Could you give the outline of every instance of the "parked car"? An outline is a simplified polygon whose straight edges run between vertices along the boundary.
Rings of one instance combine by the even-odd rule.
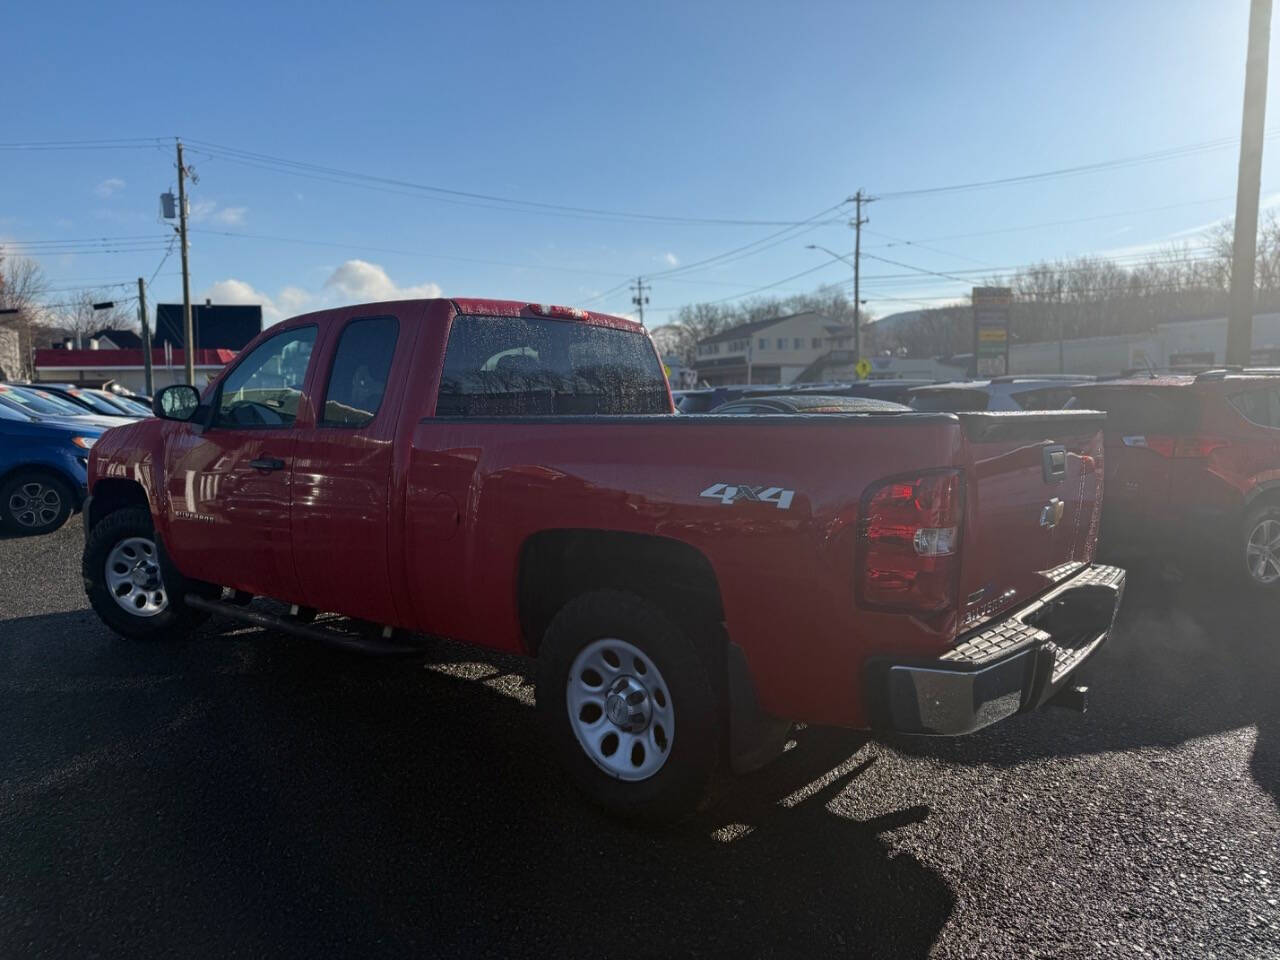
[[[910,404],[915,410],[936,412],[1046,410],[1062,409],[1070,399],[1075,385],[1095,381],[1095,377],[1066,375],[1039,375],[998,377],[987,380],[959,381],[919,387],[910,390]]]
[[[1167,376],[1112,381],[1076,387],[1076,405],[1107,412],[1105,465],[1106,505],[1103,514],[1103,542],[1113,553],[1126,549],[1161,556],[1172,550],[1226,558],[1226,569],[1245,584],[1280,596],[1280,375],[1248,372],[1219,371],[1192,376]]]
[[[768,396],[794,392],[793,388],[774,384],[772,385],[751,385],[721,386],[688,390],[674,391],[672,395],[676,410],[685,414],[696,414],[709,413],[715,408],[727,402],[747,397]]]
[[[866,380],[849,383],[826,384],[813,386],[803,385],[798,388],[801,393],[811,392],[829,396],[861,397],[905,404],[909,403],[911,391],[915,388],[935,384],[933,380],[909,379],[883,379],[879,380]]]
[[[111,417],[136,419],[149,413],[141,413],[134,409],[126,406],[115,397],[102,391],[63,383],[51,383],[39,382],[39,389],[100,415]]]
[[[1105,640],[1120,600],[1124,571],[1093,564],[1101,488],[1102,414],[1065,411],[1020,415],[877,413],[844,416],[676,417],[658,354],[639,323],[569,308],[487,300],[429,300],[374,304],[296,316],[264,331],[202,393],[182,384],[156,394],[157,418],[107,432],[92,453],[82,574],[90,604],[108,626],[124,636],[157,640],[185,636],[201,615],[217,614],[360,649],[406,649],[408,632],[445,636],[536,658],[538,717],[552,748],[582,791],[620,816],[666,821],[696,809],[718,769],[752,770],[782,752],[792,721],[924,734],[962,734],[1051,700],[1082,708],[1074,671]],[[337,612],[370,626],[359,639],[313,623],[318,610]],[[222,599],[225,590],[284,601],[286,613]]]
[[[0,528],[9,533],[37,534],[50,532],[62,526],[70,515],[81,507],[87,490],[86,477],[88,453],[104,431],[103,427],[74,418],[35,415],[11,404],[0,404]]]
[[[907,405],[878,400],[856,397],[828,396],[816,394],[792,394],[742,399],[728,402],[714,409],[711,413],[738,415],[787,414],[904,413],[912,413]]]
[[[81,406],[74,404],[34,387],[5,384],[0,384],[0,405],[41,418],[74,418],[83,423],[89,423],[106,428],[117,425],[121,422],[118,418],[101,416]]]

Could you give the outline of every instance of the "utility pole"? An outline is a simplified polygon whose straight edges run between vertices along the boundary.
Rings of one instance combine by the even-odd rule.
[[[148,319],[144,280],[139,276],[138,281],[138,296],[144,364],[144,391],[147,396],[154,396],[153,372],[152,363],[152,346]]]
[[[646,285],[641,277],[637,277],[635,281],[630,287],[633,293],[632,302],[638,309],[639,322],[644,326],[644,308],[649,302],[649,298],[647,294],[651,289],[651,285]]]
[[[854,366],[861,361],[860,320],[860,249],[861,227],[870,221],[862,215],[863,205],[873,202],[875,198],[867,196],[861,188],[851,199],[855,204],[855,218],[849,223],[855,229],[855,245],[853,265],[854,269]]]
[[[1062,280],[1058,279],[1056,285],[1055,308],[1058,315],[1058,345],[1059,373],[1064,375],[1065,371],[1064,338],[1064,313],[1062,307]]]
[[[1272,9],[1272,0],[1252,0],[1251,4],[1238,178],[1226,354],[1226,363],[1244,366],[1251,362],[1256,245],[1268,67],[1270,26]]]
[[[187,220],[188,214],[185,187],[185,179],[190,175],[194,182],[198,182],[193,171],[189,170],[184,163],[182,142],[178,139],[177,144],[178,192],[178,211],[181,254],[183,300],[185,377],[188,385],[195,385],[194,356],[195,348],[190,293]]]

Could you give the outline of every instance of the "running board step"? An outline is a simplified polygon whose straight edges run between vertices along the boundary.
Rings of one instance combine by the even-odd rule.
[[[273,614],[233,603],[205,598],[190,592],[184,599],[185,604],[194,609],[248,623],[268,629],[275,629],[318,642],[347,652],[368,656],[410,656],[423,654],[425,647],[397,642],[388,638],[374,638],[355,636],[289,616]]]

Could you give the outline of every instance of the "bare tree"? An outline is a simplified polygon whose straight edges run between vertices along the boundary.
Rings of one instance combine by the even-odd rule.
[[[20,358],[25,368],[20,372],[23,377],[31,376],[30,361],[33,346],[32,325],[40,320],[41,311],[38,305],[47,290],[47,286],[42,269],[34,260],[20,256],[6,255],[4,249],[0,247],[0,309],[18,311],[14,313],[0,313],[0,327],[16,330],[18,335]]]
[[[126,329],[133,325],[127,310],[119,306],[115,306],[101,310],[94,309],[94,303],[108,302],[105,294],[84,290],[66,300],[50,310],[58,325],[75,337],[81,346],[87,346],[87,340],[93,334],[105,328]]]

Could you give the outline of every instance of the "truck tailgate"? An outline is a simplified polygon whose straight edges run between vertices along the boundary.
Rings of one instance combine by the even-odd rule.
[[[1018,413],[959,413],[965,439],[966,501],[959,588],[959,631],[964,632],[1042,593],[1095,557],[1102,488],[1103,430],[1105,415],[1097,412],[1068,410]]]

